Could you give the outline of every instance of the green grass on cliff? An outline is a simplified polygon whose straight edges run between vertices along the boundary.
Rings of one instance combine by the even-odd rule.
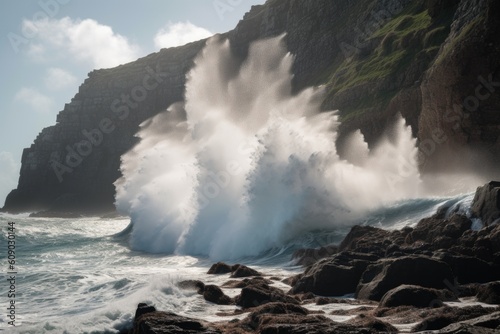
[[[319,83],[326,83],[329,97],[354,88],[369,92],[371,96],[361,97],[355,102],[341,108],[341,117],[345,119],[358,116],[375,109],[385,108],[392,99],[402,87],[393,87],[393,83],[405,73],[416,60],[429,63],[437,54],[441,45],[449,34],[454,10],[440,14],[442,16],[432,19],[429,15],[427,9],[418,1],[390,20],[372,34],[367,44],[372,44],[373,50],[364,50],[348,59],[343,58],[339,61],[333,63],[330,69],[317,78]],[[364,85],[364,90],[360,87]]]

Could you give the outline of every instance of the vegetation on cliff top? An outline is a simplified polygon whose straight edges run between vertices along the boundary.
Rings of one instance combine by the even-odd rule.
[[[337,94],[344,94],[363,85],[368,88],[361,90],[367,92],[367,96],[358,98],[356,103],[350,101],[349,105],[341,108],[340,114],[343,120],[362,115],[366,112],[375,109],[382,110],[386,108],[391,99],[405,86],[410,87],[415,83],[412,79],[412,68],[421,67],[427,68],[435,58],[441,45],[449,34],[454,12],[454,7],[443,11],[437,16],[432,18],[427,7],[420,0],[397,15],[390,18],[380,25],[380,20],[376,23],[380,26],[363,42],[361,47],[354,45],[346,45],[356,52],[333,63],[329,70],[317,77],[317,84],[326,84],[329,99],[335,99]],[[366,30],[371,30],[368,26]]]

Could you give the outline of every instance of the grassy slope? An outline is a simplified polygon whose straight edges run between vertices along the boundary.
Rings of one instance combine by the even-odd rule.
[[[369,38],[379,44],[369,54],[358,54],[347,59],[343,58],[333,63],[329,70],[318,76],[316,84],[326,84],[330,97],[349,89],[352,89],[362,84],[373,83],[375,87],[380,87],[379,83],[383,80],[394,80],[408,69],[414,59],[424,59],[428,68],[431,59],[435,58],[441,45],[448,35],[453,16],[453,10],[449,10],[433,20],[428,14],[427,9],[418,1],[388,21]],[[348,106],[342,106],[341,116],[344,120],[361,115],[374,108],[383,110],[402,87],[390,90],[376,89],[373,95],[352,101]]]

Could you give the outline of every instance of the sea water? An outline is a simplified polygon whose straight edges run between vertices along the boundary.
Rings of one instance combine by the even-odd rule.
[[[283,36],[253,43],[245,60],[233,58],[229,42],[215,38],[208,41],[187,77],[185,101],[174,105],[140,125],[140,142],[122,157],[122,177],[116,183],[116,208],[128,218],[116,219],[86,218],[75,219],[30,218],[26,215],[0,215],[2,271],[8,273],[8,222],[15,222],[15,328],[9,325],[9,284],[6,278],[0,286],[0,329],[16,333],[113,333],[130,326],[138,302],[154,304],[158,309],[212,321],[233,319],[216,316],[220,310],[232,310],[235,306],[218,306],[207,302],[195,292],[178,289],[177,282],[186,279],[198,279],[206,283],[223,284],[229,275],[209,276],[205,274],[211,264],[218,260],[249,265],[267,274],[284,278],[302,270],[290,262],[292,251],[304,247],[318,247],[340,242],[353,224],[366,224],[389,229],[414,225],[422,218],[433,214],[440,205],[446,205],[467,214],[472,197],[470,184],[476,187],[483,182],[446,175],[438,194],[427,192],[426,182],[434,183],[432,178],[423,179],[419,173],[416,141],[402,117],[398,117],[379,142],[369,147],[360,131],[354,132],[346,142],[346,155],[341,157],[336,148],[339,119],[336,111],[321,111],[324,88],[309,88],[296,94],[292,93],[293,56],[287,52]],[[239,292],[225,291],[232,297]],[[450,197],[449,193],[464,194]]]
[[[178,289],[177,282],[188,279],[197,279],[209,284],[220,285],[230,279],[228,275],[205,275],[214,260],[205,257],[169,254],[154,254],[133,250],[130,243],[129,218],[82,218],[74,219],[52,218],[30,218],[26,215],[14,215],[0,214],[1,246],[0,255],[4,280],[0,287],[0,329],[8,333],[114,333],[131,326],[137,303],[144,302],[155,305],[159,310],[171,311],[191,317],[213,321],[231,320],[236,316],[220,317],[217,312],[234,310],[235,306],[219,306],[206,301],[194,291]],[[338,243],[348,231],[347,227],[343,229],[329,229],[309,231],[276,248],[270,249],[257,256],[241,258],[228,263],[241,262],[271,276],[285,278],[303,270],[290,261],[293,251],[302,247],[316,247],[332,243]],[[422,218],[431,214],[441,205],[450,205],[466,211],[473,194],[445,198],[431,198],[410,200],[396,203],[390,207],[378,209],[356,222],[391,229],[414,225]],[[8,222],[15,222],[16,258],[15,327],[8,325],[8,286],[4,275],[8,271],[7,254]],[[235,296],[240,292],[236,290],[224,290],[229,296]],[[277,281],[277,286],[285,290],[290,288]]]

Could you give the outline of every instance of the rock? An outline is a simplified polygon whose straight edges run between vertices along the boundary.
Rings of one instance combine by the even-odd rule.
[[[335,333],[358,333],[357,328],[351,325],[334,323],[332,320],[320,315],[310,315],[308,310],[300,306],[294,304],[275,302],[255,307],[246,318],[239,322],[231,323],[225,328],[225,332],[230,333],[247,333],[249,332],[273,334],[292,333],[314,334]],[[242,328],[244,331],[240,332]]]
[[[357,225],[353,227],[343,240],[338,247],[339,251],[349,250],[351,251],[363,253],[371,253],[384,255],[387,246],[392,243],[385,240],[392,234],[390,232],[382,229],[369,226],[363,226]]]
[[[370,316],[358,316],[353,319],[346,322],[358,328],[366,329],[370,332],[395,333],[399,333],[398,329],[390,324],[383,321]]]
[[[493,312],[493,310],[491,309],[484,308],[480,306],[468,306],[466,307],[459,307],[455,308],[449,307],[442,307],[431,311],[433,312],[411,330],[415,331],[415,332],[427,330],[438,330],[446,327],[452,324],[476,318]]]
[[[244,308],[249,308],[258,306],[269,303],[276,302],[290,303],[294,304],[298,304],[298,301],[294,298],[285,294],[283,291],[277,288],[270,286],[264,282],[255,283],[247,286],[242,289],[240,294],[235,299],[236,304]]]
[[[233,278],[237,278],[253,276],[261,276],[261,274],[257,271],[244,265],[238,264],[237,264],[232,267],[232,272],[231,277]]]
[[[473,215],[481,219],[485,225],[489,225],[500,219],[500,182],[492,181],[482,186],[477,188],[472,204],[471,209]]]
[[[181,333],[192,334],[199,333],[214,334],[221,332],[206,325],[206,323],[193,319],[177,315],[170,312],[164,312],[153,310],[155,309],[145,304],[140,304],[136,312],[136,316],[132,330],[129,332],[132,334],[152,334],[175,333]]]
[[[216,262],[218,263],[213,264],[208,271],[207,274],[224,274],[229,273],[232,271],[232,267],[229,265],[225,263],[221,262]]]
[[[144,303],[139,303],[135,314],[135,319],[137,319],[144,314],[150,313],[152,312],[156,312],[156,308],[153,306],[148,305]]]
[[[494,330],[497,334],[500,329],[500,311],[495,312],[477,317],[474,317],[468,320],[462,321],[458,324],[461,325],[470,326],[474,328],[482,328]],[[448,333],[447,331],[456,326],[452,325],[447,327],[442,331]]]
[[[374,264],[369,266],[363,274],[356,292],[356,298],[361,299],[366,299],[378,301],[390,290],[404,284],[418,285],[424,287],[439,289],[447,288],[446,283],[453,282],[453,274],[450,268],[446,263],[424,256],[406,256],[398,259],[386,259],[380,260]]]
[[[429,218],[425,218],[419,221],[415,228],[406,236],[405,243],[410,244],[421,241],[431,244],[432,249],[440,249],[442,248],[447,249],[455,244],[456,239],[460,238],[465,231],[470,230],[472,223],[466,216],[457,214],[452,215],[449,219],[444,219],[440,213],[439,213]]]
[[[220,305],[227,305],[232,304],[232,299],[223,293],[221,289],[217,286],[215,285],[205,285],[204,289],[203,294],[204,299],[210,302]]]
[[[387,292],[382,298],[380,302],[380,307],[395,307],[404,305],[413,306],[418,308],[435,307],[442,306],[443,304],[438,291],[437,290],[413,285],[402,285]]]
[[[202,282],[198,280],[184,280],[186,281],[181,281],[177,284],[179,288],[189,290],[196,290],[199,294],[203,294],[205,288],[205,284]]]
[[[238,288],[240,289],[249,286],[253,285],[268,284],[266,285],[272,284],[272,281],[266,279],[262,277],[256,276],[258,277],[253,277],[249,279],[247,278],[246,278],[242,280],[232,280],[225,282],[225,283],[221,285],[226,288],[230,288],[234,289]]]
[[[485,303],[492,304],[500,304],[500,281],[495,281],[497,282],[492,282],[487,284],[481,285],[478,289],[477,297],[478,301]]]
[[[308,292],[324,296],[342,296],[350,293],[354,293],[361,277],[363,273],[370,263],[372,263],[379,258],[373,255],[348,252],[341,252],[332,257],[321,260],[306,269],[304,273],[293,286],[290,292],[294,294]]]
[[[493,264],[484,261],[478,258],[464,255],[456,255],[445,252],[435,253],[433,257],[448,264],[452,270],[454,275],[459,283],[463,284],[474,283],[483,283],[492,281],[500,278],[500,273]]]
[[[338,246],[334,245],[330,245],[325,247],[306,249],[300,249],[294,252],[292,256],[292,260],[299,265],[308,266],[313,264],[319,260],[325,258],[334,254],[338,252]]]

